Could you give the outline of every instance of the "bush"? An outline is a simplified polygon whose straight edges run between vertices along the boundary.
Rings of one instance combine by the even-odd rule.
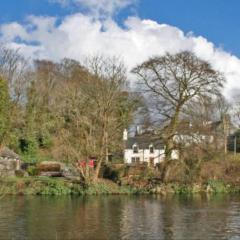
[[[44,185],[44,186],[39,193],[39,194],[44,195],[66,195],[71,194],[71,189],[67,184],[62,181],[60,181],[49,179],[51,180],[47,180],[46,185]]]
[[[39,172],[36,166],[28,166],[27,171],[27,172],[29,175],[30,176],[37,176]]]
[[[193,192],[193,188],[191,186],[187,185],[182,185],[174,184],[172,187],[174,191],[174,193],[179,194],[184,194],[184,195],[188,194],[192,194]]]
[[[121,178],[125,176],[126,174],[127,169],[125,165],[123,164],[110,164],[112,165],[107,165],[103,167],[103,178],[109,179],[115,182],[120,182]]]
[[[210,179],[219,180],[220,180],[224,177],[225,173],[225,168],[223,162],[217,161],[210,161],[208,162],[203,162],[201,165],[199,173],[199,178],[200,182],[207,183]]]
[[[129,187],[121,187],[115,183],[111,181],[102,179],[99,179],[96,183],[90,184],[85,190],[85,194],[88,195],[99,195],[106,194],[104,195],[113,194],[128,194],[133,193],[133,190]]]
[[[228,192],[228,188],[225,183],[221,180],[209,180],[208,182],[208,186],[211,188],[209,189],[215,193],[224,193]]]
[[[83,187],[80,183],[74,183],[65,180],[61,178],[37,177],[24,177],[22,178],[12,177],[10,178],[0,179],[0,185],[4,186],[5,193],[15,195],[53,195],[89,195],[112,194],[128,194],[135,193],[133,189],[129,187],[121,187],[114,183],[110,181],[101,179],[96,184],[91,184],[87,187]]]
[[[184,183],[188,182],[187,167],[184,162],[172,160],[168,162],[164,162],[160,164],[167,164],[166,169],[166,170],[164,178],[164,182],[167,183],[181,183],[186,184]],[[164,168],[164,166],[160,166],[160,168]],[[161,169],[160,170],[161,172]]]

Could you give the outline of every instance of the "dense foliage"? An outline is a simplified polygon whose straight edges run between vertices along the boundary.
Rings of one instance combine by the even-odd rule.
[[[95,57],[90,58],[83,64],[73,60],[65,59],[58,63],[42,60],[35,61],[33,66],[27,63],[17,52],[2,48],[0,52],[0,73],[2,77],[0,81],[0,142],[14,150],[29,162],[44,160],[52,160],[69,162],[76,166],[84,180],[93,180],[98,178],[101,164],[109,159],[112,153],[122,152],[122,135],[124,128],[128,128],[133,119],[133,115],[138,105],[138,99],[127,91],[127,81],[125,67],[118,58]],[[92,172],[88,167],[89,159],[95,159],[96,167]],[[81,161],[86,163],[87,167],[82,167]],[[15,67],[11,66],[14,61]]]
[[[9,113],[10,103],[10,99],[7,82],[4,79],[0,78],[0,147],[1,145],[5,139],[9,129],[9,117],[10,117]]]

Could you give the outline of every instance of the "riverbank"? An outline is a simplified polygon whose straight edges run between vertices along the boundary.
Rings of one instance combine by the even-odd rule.
[[[79,183],[70,181],[63,178],[36,177],[26,177],[22,178],[14,177],[2,179],[1,178],[0,183],[1,187],[0,192],[1,195],[90,195],[113,194],[131,194],[135,191],[129,187],[121,187],[111,181],[107,180],[99,180],[98,182],[87,187],[82,185]]]
[[[79,183],[70,181],[62,178],[34,177],[24,177],[26,178],[11,177],[11,178],[0,179],[0,195],[53,195],[57,196],[66,195],[115,195],[154,194],[159,194],[163,195],[172,194],[184,194],[207,193],[214,194],[221,193],[225,194],[234,193],[240,194],[240,185],[227,184],[222,181],[216,180],[210,180],[205,184],[181,184],[177,183],[159,184],[155,184],[149,183],[144,186],[130,185],[125,185],[121,186],[109,180],[104,179],[100,179],[97,183],[89,185],[88,187],[84,186]]]
[[[229,155],[224,157],[219,156],[215,159],[200,162],[200,164],[196,161],[192,163],[185,161],[171,161],[167,163],[167,169],[163,180],[161,175],[163,166],[159,166],[154,168],[150,168],[144,164],[135,165],[115,164],[104,165],[101,170],[101,177],[96,183],[85,186],[78,181],[79,177],[76,173],[67,166],[62,167],[59,163],[51,162],[41,162],[41,164],[33,165],[28,166],[25,170],[18,171],[18,177],[2,176],[0,179],[0,195],[54,195],[58,196],[63,195],[103,195],[126,194],[130,195],[137,194],[159,194],[163,195],[170,194],[182,194],[209,193],[213,194],[222,193],[226,194],[233,193],[240,193],[240,180],[239,176],[240,164],[240,157]],[[53,173],[56,167],[63,177],[47,177],[46,173]]]

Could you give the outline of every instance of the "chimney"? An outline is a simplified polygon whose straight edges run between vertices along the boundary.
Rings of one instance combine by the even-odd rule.
[[[140,125],[137,125],[136,130],[136,136],[138,136],[142,134],[142,129]]]
[[[123,140],[126,141],[128,140],[128,133],[127,129],[124,129],[123,134]]]

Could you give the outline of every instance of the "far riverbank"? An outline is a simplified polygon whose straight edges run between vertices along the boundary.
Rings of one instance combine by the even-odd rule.
[[[88,195],[125,195],[148,194],[158,194],[162,195],[173,194],[193,194],[197,193],[220,194],[218,193],[227,194],[240,194],[240,186],[231,184],[227,184],[222,181],[216,180],[210,180],[205,184],[187,184],[171,183],[153,184],[149,179],[149,184],[145,184],[145,186],[140,186],[136,183],[128,184],[121,186],[109,180],[103,179],[99,179],[97,183],[91,184],[88,186],[82,186],[79,182],[75,182],[61,178],[35,177],[24,177],[22,178],[14,177],[1,179],[0,183],[1,183],[0,191],[1,195],[50,195],[54,196],[69,195],[81,195],[79,196]]]

